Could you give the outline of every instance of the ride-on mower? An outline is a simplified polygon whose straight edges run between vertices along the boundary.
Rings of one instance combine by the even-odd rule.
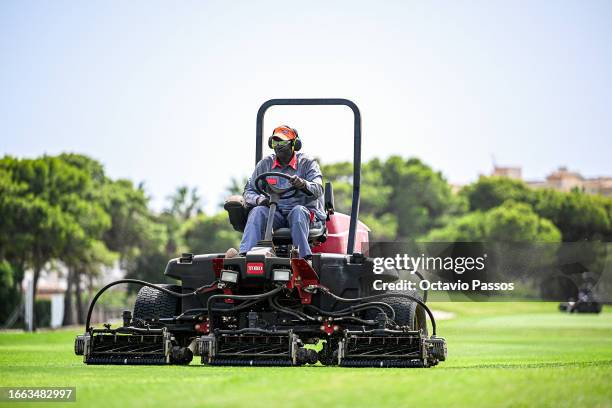
[[[596,275],[587,271],[580,272],[580,283],[577,289],[577,297],[572,297],[566,302],[559,303],[559,310],[563,312],[572,313],[592,313],[597,314],[602,312],[603,305],[597,298],[594,292],[598,279]]]
[[[209,365],[291,366],[317,363],[353,367],[431,367],[446,359],[446,340],[436,336],[435,317],[417,292],[376,292],[372,285],[374,280],[392,282],[400,279],[396,269],[374,274],[372,260],[361,253],[368,243],[368,229],[358,219],[360,189],[361,119],[357,106],[347,99],[274,99],[264,103],[258,111],[256,134],[256,164],[262,157],[263,116],[269,107],[276,105],[346,105],[354,112],[354,152],[352,206],[350,216],[335,212],[332,185],[325,183],[324,198],[327,221],[323,227],[310,229],[309,239],[313,252],[311,260],[300,258],[292,244],[290,230],[284,227],[273,231],[272,223],[279,199],[305,193],[292,187],[280,188],[268,180],[286,175],[274,172],[262,174],[254,181],[257,191],[269,198],[269,214],[264,239],[244,255],[228,258],[219,253],[201,255],[185,254],[168,262],[164,275],[181,281],[181,285],[154,284],[134,279],[124,279],[107,284],[94,297],[89,307],[85,333],[75,339],[75,354],[82,355],[86,364],[189,364],[194,355],[201,356],[201,363]],[[90,324],[93,309],[101,294],[112,286],[125,283],[141,284],[133,311],[123,311],[123,324],[119,327],[92,328]],[[233,196],[225,204],[231,224],[238,231],[243,231],[249,210],[240,196]],[[432,336],[428,335],[427,316],[431,322]],[[318,352],[311,346],[320,342],[322,346]]]

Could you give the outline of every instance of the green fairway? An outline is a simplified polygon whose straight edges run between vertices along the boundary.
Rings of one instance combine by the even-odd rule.
[[[444,303],[431,305],[434,309],[454,312],[455,318],[438,322],[440,336],[447,337],[449,358],[438,366],[430,369],[350,369],[334,367],[252,368],[202,367],[195,361],[187,367],[86,366],[72,351],[75,331],[60,331],[35,334],[0,333],[0,386],[76,386],[77,404],[67,402],[67,406],[96,405],[113,407],[136,406],[180,406],[269,407],[273,406],[302,407],[407,407],[412,405],[439,406],[601,406],[612,406],[612,308],[607,307],[601,315],[569,315],[556,312],[556,303]]]

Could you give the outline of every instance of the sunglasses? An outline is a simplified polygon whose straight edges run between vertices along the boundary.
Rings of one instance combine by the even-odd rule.
[[[273,139],[271,143],[272,144],[272,148],[280,147],[284,147],[288,145],[293,141],[289,140],[285,140]]]

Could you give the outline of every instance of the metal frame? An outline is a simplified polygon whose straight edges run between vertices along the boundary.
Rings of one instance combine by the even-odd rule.
[[[359,109],[355,103],[347,99],[337,98],[310,98],[306,99],[271,99],[263,103],[260,107],[257,114],[256,129],[256,164],[262,159],[263,149],[263,120],[266,112],[270,107],[279,105],[288,106],[301,106],[306,105],[310,106],[325,105],[343,105],[348,107],[353,111],[354,117],[353,169],[353,187],[349,234],[347,246],[347,254],[352,254],[354,250],[357,223],[359,210],[360,196],[361,156],[361,117]]]

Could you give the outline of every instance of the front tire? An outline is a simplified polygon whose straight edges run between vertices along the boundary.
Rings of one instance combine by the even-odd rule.
[[[375,301],[387,303],[392,307],[395,313],[395,323],[400,326],[408,326],[412,330],[420,330],[424,335],[428,334],[426,315],[425,310],[416,302],[403,296],[401,297],[396,295],[410,295],[422,301],[422,296],[416,291],[387,291],[385,294],[386,296]],[[375,319],[377,311],[368,311],[365,318]]]
[[[160,318],[164,318],[175,317],[180,311],[180,298],[171,295],[148,286],[143,286],[139,291],[136,298],[133,315],[134,319],[147,320],[156,320]],[[161,284],[157,285],[172,291],[180,293],[182,288],[177,285]]]

